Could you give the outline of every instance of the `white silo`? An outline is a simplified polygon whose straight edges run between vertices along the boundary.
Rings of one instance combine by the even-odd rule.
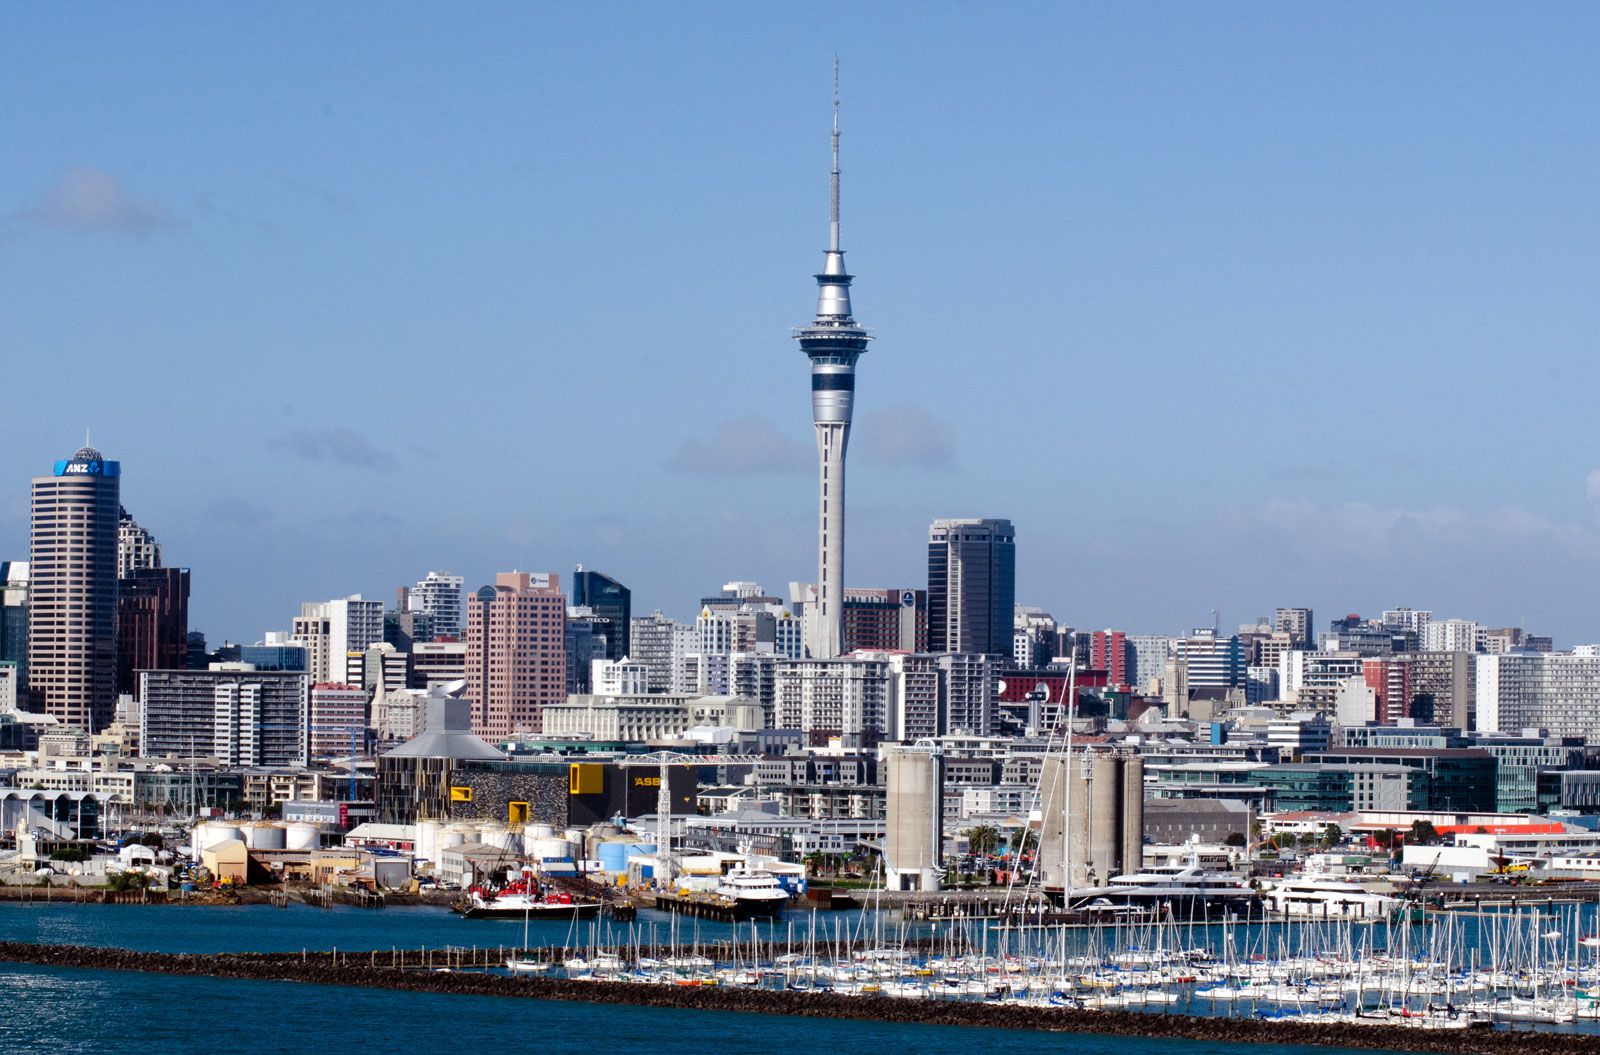
[[[886,819],[884,862],[886,887],[893,890],[938,890],[942,876],[944,759],[940,753],[919,748],[897,747],[885,751]]]
[[[244,826],[243,831],[247,848],[254,850],[280,850],[286,848],[286,831],[283,826],[269,822],[258,822]]]
[[[306,822],[295,822],[288,825],[286,829],[286,848],[290,850],[312,850],[320,848],[321,838],[321,830],[318,825]]]
[[[1122,803],[1121,761],[1116,755],[1106,752],[1095,753],[1090,764],[1089,815],[1089,856],[1094,882],[1105,885],[1113,875],[1120,874],[1120,858],[1122,846],[1122,829],[1119,816]]]

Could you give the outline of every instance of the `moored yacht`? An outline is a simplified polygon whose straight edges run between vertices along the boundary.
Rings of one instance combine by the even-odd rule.
[[[735,918],[778,916],[789,899],[789,895],[771,872],[740,867],[728,871],[716,885],[713,892],[718,898],[730,903]]]
[[[1229,916],[1244,917],[1260,913],[1260,898],[1252,888],[1232,875],[1207,871],[1196,864],[1153,867],[1136,873],[1114,876],[1105,886],[1072,890],[1068,899],[1069,907],[1080,910],[1099,911],[1123,907],[1140,910],[1162,918],[1209,918]]]

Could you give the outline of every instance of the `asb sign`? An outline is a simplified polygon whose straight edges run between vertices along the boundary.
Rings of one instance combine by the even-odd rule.
[[[115,461],[88,460],[84,461],[73,460],[69,461],[56,461],[54,467],[54,475],[58,477],[73,476],[116,477],[120,475],[120,463]]]

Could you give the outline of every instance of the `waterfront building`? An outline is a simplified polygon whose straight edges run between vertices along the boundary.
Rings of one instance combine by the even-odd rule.
[[[1015,604],[1015,531],[1009,519],[939,519],[931,524],[928,548],[929,649],[934,652],[980,653],[1003,657],[1012,654]]]
[[[998,708],[996,684],[1000,677],[999,663],[994,657],[983,654],[945,653],[935,657],[939,678],[939,708],[943,720],[939,733],[989,736],[995,731]]]
[[[213,757],[225,766],[305,766],[308,755],[309,696],[307,676],[301,673],[256,671],[243,664],[217,664],[205,671],[143,671],[139,673],[140,747],[141,757]]]
[[[68,459],[56,463],[52,475],[31,481],[31,558],[29,568],[29,636],[27,676],[31,708],[92,733],[105,727],[112,719],[116,695],[117,568],[120,501],[120,462],[106,460],[98,450],[85,446]]]
[[[886,658],[891,679],[886,732],[886,739],[910,743],[939,736],[945,731],[941,701],[941,689],[944,679],[937,657],[922,653],[887,653]]]
[[[559,576],[553,573],[504,572],[497,575],[495,583],[478,590],[468,607],[467,632],[467,696],[473,703],[473,731],[488,738],[505,738],[519,733],[542,732],[542,708],[566,700],[565,616],[567,603],[559,588]]]

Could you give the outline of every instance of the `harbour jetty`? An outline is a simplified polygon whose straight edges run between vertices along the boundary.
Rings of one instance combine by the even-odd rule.
[[[714,987],[665,987],[545,976],[495,974],[504,950],[488,949],[335,951],[314,953],[200,954],[150,952],[66,945],[0,942],[0,961],[57,968],[127,971],[478,995],[818,1017],[1230,1042],[1290,1044],[1485,1055],[1593,1055],[1600,1047],[1594,1035],[1521,1030],[1411,1030],[1361,1024],[1215,1018],[1111,1010],[898,1000],[886,997]]]

